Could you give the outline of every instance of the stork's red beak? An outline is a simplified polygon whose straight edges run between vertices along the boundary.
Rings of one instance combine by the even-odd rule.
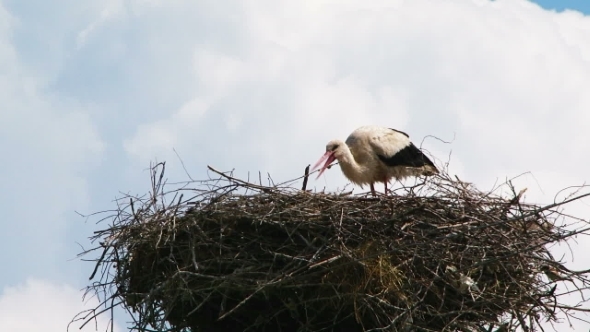
[[[315,179],[318,179],[332,162],[336,159],[334,155],[334,151],[327,151],[313,167],[310,171],[313,171],[318,168],[321,163],[325,160],[325,162],[320,171],[317,178]]]

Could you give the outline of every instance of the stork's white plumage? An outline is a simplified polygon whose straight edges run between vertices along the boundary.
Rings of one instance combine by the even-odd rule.
[[[429,158],[412,143],[406,133],[394,129],[377,126],[363,126],[351,133],[345,142],[338,140],[331,140],[326,146],[326,152],[314,166],[313,170],[319,167],[321,163],[325,161],[319,173],[318,178],[333,161],[337,160],[345,176],[352,182],[361,186],[369,183],[372,194],[375,195],[374,182],[383,182],[385,186],[385,191],[387,195],[387,183],[393,178],[400,180],[409,176],[432,175],[437,174],[438,170]]]

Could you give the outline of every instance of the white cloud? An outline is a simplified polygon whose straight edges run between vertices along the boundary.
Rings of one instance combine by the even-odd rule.
[[[209,107],[209,102],[196,98],[187,102],[169,119],[161,120],[151,124],[141,125],[138,129],[139,134],[132,139],[124,142],[126,150],[131,154],[141,156],[141,161],[145,164],[153,160],[163,153],[168,155],[172,151],[171,149],[179,145],[185,146],[178,141],[184,138],[183,132],[193,130],[192,126],[197,126],[200,120],[206,112]]]
[[[66,331],[68,325],[76,315],[84,310],[94,308],[98,304],[94,298],[82,303],[83,292],[75,289],[68,285],[52,283],[44,280],[34,279],[29,279],[25,283],[10,287],[5,287],[0,294],[0,330],[14,332],[35,332],[39,331],[54,332],[61,332]],[[80,330],[81,322],[75,322],[69,327],[69,331],[105,331],[108,326],[109,315],[98,316],[96,321],[88,324]],[[115,323],[115,331],[123,331],[118,327]]]
[[[119,0],[110,0],[106,1],[102,1],[101,6],[105,6],[98,10],[97,9],[98,15],[93,21],[80,31],[78,32],[76,40],[77,46],[78,49],[82,48],[90,37],[94,30],[98,29],[101,25],[105,24],[110,20],[120,15],[124,14],[125,10],[123,1]]]
[[[64,244],[61,239],[69,223],[67,215],[74,216],[74,210],[86,208],[88,201],[88,185],[86,176],[100,163],[105,146],[90,116],[93,107],[54,93],[47,86],[48,79],[44,71],[38,72],[22,60],[22,55],[15,46],[14,33],[17,20],[0,5],[0,20],[9,24],[0,29],[0,53],[9,56],[1,56],[5,61],[0,61],[0,71],[6,74],[0,76],[0,103],[2,107],[0,114],[0,153],[3,157],[2,172],[6,176],[0,183],[0,192],[5,193],[1,204],[5,217],[0,221],[0,225],[9,231],[0,234],[0,242],[22,254],[15,263],[11,253],[0,254],[0,259],[14,265],[20,273],[26,274],[40,268],[45,270],[48,275],[54,275],[58,269],[55,264],[58,260],[67,260],[61,256]],[[21,23],[17,28],[25,25]]]
[[[239,60],[225,54],[216,52],[198,45],[195,57],[194,67],[199,79],[210,94],[216,97],[221,97],[219,94],[231,91],[232,85],[247,78],[245,75],[247,70],[244,63]]]
[[[75,210],[83,210],[89,205],[88,175],[100,162],[105,145],[83,106],[53,101],[51,97],[36,92],[27,94],[17,78],[10,79],[18,94],[3,100],[10,107],[0,115],[0,131],[3,137],[0,147],[0,152],[11,161],[3,166],[3,171],[11,175],[0,182],[0,192],[9,193],[3,199],[3,210],[9,218],[4,218],[0,223],[5,228],[11,230],[0,235],[3,243],[23,253],[18,264],[22,271],[32,272],[37,268],[43,268],[52,273],[64,244],[61,239]],[[70,244],[81,239],[71,239]]]

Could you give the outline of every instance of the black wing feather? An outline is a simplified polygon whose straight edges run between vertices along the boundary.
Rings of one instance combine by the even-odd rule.
[[[436,167],[431,160],[419,149],[411,142],[409,145],[396,153],[392,156],[388,156],[378,155],[379,159],[387,165],[392,167],[395,166],[399,166],[420,167],[428,165],[434,167]]]
[[[409,137],[410,136],[406,133],[402,131],[391,128],[388,129],[390,129],[407,137],[408,139]]]

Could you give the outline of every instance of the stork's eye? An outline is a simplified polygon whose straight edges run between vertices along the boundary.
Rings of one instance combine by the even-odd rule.
[[[336,150],[339,146],[340,145],[335,144],[337,145],[333,145],[331,149],[332,151]]]

